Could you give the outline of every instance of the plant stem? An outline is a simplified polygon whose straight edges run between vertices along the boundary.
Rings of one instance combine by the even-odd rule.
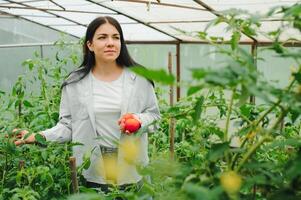
[[[272,132],[272,131],[276,129],[279,124],[283,119],[286,115],[288,111],[287,109],[285,110],[283,110],[281,114],[277,120],[276,120],[274,124],[264,135],[256,144],[252,146],[249,150],[244,156],[238,166],[238,167],[234,170],[238,172],[246,161],[249,159],[259,146],[265,142],[265,141],[271,137],[270,135]],[[233,164],[232,165],[233,167]]]
[[[231,94],[230,102],[228,108],[227,116],[226,118],[226,122],[224,136],[224,141],[225,143],[228,139],[228,133],[230,121],[231,113],[232,113],[232,109],[234,98],[235,93],[236,89],[234,88],[232,91],[232,96]]]
[[[281,101],[281,99],[277,99],[279,100],[271,106],[267,111],[256,120],[254,122],[254,126],[258,126],[259,123],[271,112],[279,105],[280,105]]]
[[[244,156],[240,162],[238,166],[235,170],[237,172],[239,172],[242,167],[245,163],[251,156],[261,144],[265,142],[269,137],[266,135],[262,137],[256,144],[252,146],[249,150]]]
[[[235,95],[236,88],[232,89],[232,92],[230,100],[228,107],[228,111],[227,113],[225,129],[224,136],[224,142],[227,142],[228,140],[228,133],[230,121],[234,99],[234,95]],[[231,166],[230,165],[230,158],[229,151],[226,151],[225,154],[225,155],[226,160],[227,164],[229,170]]]
[[[3,171],[2,182],[2,188],[4,188],[4,184],[5,180],[6,170]]]
[[[19,119],[21,119],[22,113],[22,101],[21,99],[18,105],[18,115]]]

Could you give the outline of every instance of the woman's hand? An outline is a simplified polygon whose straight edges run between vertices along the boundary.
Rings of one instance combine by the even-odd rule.
[[[130,113],[126,113],[128,114],[124,114],[118,121],[118,125],[119,124],[121,132],[126,134],[129,135],[133,133],[126,129],[126,121],[129,119],[133,119],[138,120],[135,122],[140,124],[136,124],[134,125],[138,126],[139,125],[139,128],[137,127],[138,129],[140,128],[141,124],[141,121],[137,115]],[[128,128],[128,125],[127,126]]]
[[[35,138],[35,134],[33,133],[29,135],[29,136],[25,138],[27,139],[24,139],[25,135],[29,133],[30,132],[26,130],[22,130],[14,129],[13,132],[17,132],[15,137],[19,139],[14,142],[16,146],[22,145],[25,144],[31,144],[36,142]]]
[[[120,131],[123,133],[129,134],[127,132],[129,131],[125,130],[125,122],[126,120],[123,115],[118,121],[118,123],[120,127]]]

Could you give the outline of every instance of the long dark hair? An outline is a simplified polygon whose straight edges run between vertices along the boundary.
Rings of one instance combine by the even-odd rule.
[[[113,18],[108,16],[103,16],[105,17],[98,17],[91,22],[88,26],[86,32],[84,41],[83,46],[83,61],[79,67],[79,68],[71,72],[68,77],[66,81],[62,84],[62,88],[67,85],[78,81],[84,78],[90,71],[94,66],[95,64],[95,57],[94,52],[91,52],[88,47],[87,44],[88,40],[91,43],[97,28],[106,23],[108,23],[114,26],[117,30],[120,36],[120,40],[121,44],[120,54],[116,60],[117,64],[120,66],[130,67],[133,66],[141,66],[133,60],[129,54],[124,39],[123,33],[121,27],[119,23],[116,19]],[[79,75],[73,76],[71,76],[76,74],[80,74]]]

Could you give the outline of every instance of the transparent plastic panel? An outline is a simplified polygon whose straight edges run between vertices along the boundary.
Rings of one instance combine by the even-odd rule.
[[[215,46],[207,44],[182,44],[180,53],[181,57],[181,64],[180,62],[181,70],[181,80],[185,81],[186,82],[190,82],[192,81],[191,74],[191,69],[204,68],[217,69],[221,67],[225,67],[225,64],[229,59],[226,55],[218,53],[216,53],[217,48]],[[251,49],[250,45],[241,45],[241,47],[245,50],[249,52],[251,51]],[[187,88],[181,88],[181,96],[186,96]],[[226,48],[230,48],[230,46],[228,45],[224,45],[221,47]]]
[[[301,1],[297,0],[247,0],[243,1],[239,0],[201,0],[215,10],[220,11],[226,10],[232,8],[241,9],[246,10],[252,13],[256,12],[261,14],[265,13],[270,9],[275,7],[284,5],[289,6],[293,5],[293,4]]]
[[[225,41],[229,41],[231,38],[232,33],[228,31],[226,31],[227,24],[223,23],[221,23],[206,30],[207,23],[190,23],[192,24],[186,23],[175,23],[170,25],[162,24],[157,25],[155,26],[175,36],[185,41],[202,41],[198,36],[198,32],[203,31],[201,32],[206,31],[207,35],[211,37],[223,37]],[[248,42],[252,41],[251,40],[251,39],[243,35],[242,34],[241,41]]]
[[[174,7],[170,7],[157,5],[153,5],[147,6],[147,4],[136,3],[122,2],[117,2],[112,1],[114,2],[105,2],[104,4],[116,9],[120,10],[122,12],[130,15],[136,18],[146,22],[154,22],[167,21],[184,20],[188,21],[195,20],[209,20],[214,18],[215,16],[211,13],[206,11],[200,10],[187,9]]]
[[[43,46],[43,57],[45,58],[49,58],[50,61],[54,63],[56,62],[56,57],[63,59],[64,58],[70,58],[70,55],[73,55],[74,60],[76,56],[78,63],[79,64],[75,64],[69,59],[68,61],[64,67],[66,70],[67,75],[69,73],[73,70],[77,68],[78,68],[82,61],[82,45],[76,44],[69,44],[71,45],[66,45],[66,46],[63,51],[61,48],[51,45]],[[59,52],[58,54],[56,53]]]
[[[288,25],[288,22],[271,21],[269,22],[262,22],[262,24],[258,33],[257,31],[258,36],[257,39],[261,41],[271,41],[271,37],[267,35],[268,32],[277,31],[280,27],[280,29],[282,32],[280,36],[280,40],[283,41],[285,41],[289,39],[294,39],[301,40],[301,35],[299,30],[292,28],[292,25]]]
[[[98,12],[113,13],[117,13],[113,11],[100,6],[96,3],[92,3],[85,0],[71,0],[73,1],[67,0],[55,0],[55,2],[56,2],[63,6],[67,9],[74,9],[84,11],[93,11]]]
[[[268,50],[266,50],[266,47],[259,47],[258,50],[258,58],[262,58],[265,60],[258,60],[257,64],[257,68],[259,72],[263,74],[264,78],[271,84],[276,87],[282,89],[288,86],[292,72],[296,72],[297,68],[297,64],[296,63],[293,59],[289,58],[283,58],[278,56],[275,52]],[[259,98],[256,98],[256,104],[260,105],[261,104],[266,103],[263,99]],[[301,47],[290,47],[290,51],[291,50],[296,52],[301,50]]]
[[[164,4],[172,4],[186,6],[195,7],[199,7],[199,4],[196,3],[192,0],[163,0],[165,1],[161,1],[163,7],[164,6],[169,6]],[[158,1],[156,0],[151,0],[150,2],[154,3],[158,3]]]
[[[91,12],[95,12],[112,13],[116,13],[108,9],[101,7],[98,5],[94,3],[91,3],[87,1],[83,0],[71,0],[73,1],[67,0],[54,0],[55,4],[51,2],[47,1],[30,2],[25,4],[41,8],[45,8],[45,9],[49,8],[56,9],[74,10]]]
[[[46,17],[53,16],[49,14],[39,10],[33,9],[26,9],[10,8],[0,8],[0,10],[1,10],[8,13],[16,15],[25,15],[38,16],[36,17],[41,16]]]
[[[50,1],[29,1],[31,2],[25,1],[24,4],[34,7],[40,8],[43,9],[63,9]]]
[[[33,52],[37,51],[38,53],[40,49],[39,45],[35,47],[20,47],[4,48],[0,48],[0,58],[1,62],[0,67],[0,90],[6,91],[10,91],[11,89],[18,77],[18,75],[22,74],[25,70],[25,69],[22,65],[23,61],[32,57],[33,57]]]
[[[79,25],[73,26],[74,25],[66,26],[60,26],[57,25],[53,26],[49,26],[57,30],[59,30],[63,32],[67,33],[73,36],[78,37],[80,38],[84,36],[86,31],[86,27],[84,26],[77,26]]]
[[[24,18],[37,23],[48,26],[53,25],[76,25],[76,24],[70,21],[60,18],[54,16],[52,17],[33,17],[27,16],[21,16],[24,17]]]
[[[111,15],[117,19],[122,25],[133,25],[134,30],[127,30],[127,37],[131,40],[136,40],[134,36],[140,41],[149,37],[151,41],[156,40],[162,41],[165,40],[171,40],[171,38],[157,30],[148,28],[145,24],[148,24],[175,36],[184,41],[194,41],[199,40],[188,35],[178,34],[180,33],[173,28],[177,28],[187,32],[203,31],[209,21],[215,18],[215,15],[208,11],[204,11],[203,7],[197,3],[191,0],[167,0],[161,1],[162,5],[158,4],[155,0],[150,1],[150,4],[145,3],[139,3],[132,1],[123,1],[99,0],[91,2],[84,0],[55,0],[54,3],[47,1],[24,1],[25,5],[46,9],[56,9],[46,13],[40,10],[28,9],[19,9],[13,8],[9,9],[0,7],[0,11],[23,17],[29,20],[34,21],[43,25],[50,25],[61,30],[65,30],[74,35],[81,36],[83,32],[81,26],[85,26],[98,15]],[[224,10],[230,8],[242,9],[252,13],[263,13],[273,7],[281,5],[285,5],[289,6],[300,1],[294,0],[255,0],[251,1],[225,0],[203,0],[204,3],[216,10]],[[231,34],[225,29],[225,25],[221,24],[208,30],[209,36],[222,37],[229,41]],[[293,37],[301,38],[300,33],[292,29],[286,29],[280,38],[283,41]],[[263,21],[261,29],[264,33],[277,26],[278,21]],[[270,40],[264,34],[258,33],[257,40],[267,42]],[[48,13],[52,13],[76,22],[77,25],[65,19],[58,18]],[[250,38],[243,36],[241,39],[242,42],[250,42]],[[13,3],[7,3],[4,5],[23,6]],[[114,15],[119,12],[132,17],[120,15]],[[189,6],[193,8],[181,8],[181,6]],[[106,6],[112,9],[105,9],[102,5]],[[141,23],[137,30],[137,23]],[[64,9],[68,10],[65,13]],[[154,37],[150,36],[152,33]]]
[[[136,21],[130,19],[124,16],[120,15],[103,15],[91,13],[85,13],[83,14],[71,12],[61,12],[53,11],[50,13],[53,13],[66,18],[71,19],[81,24],[87,25],[93,20],[97,17],[102,16],[110,16],[114,18],[120,23],[135,23]]]
[[[257,67],[259,72],[260,71],[268,81],[277,87],[282,88],[286,87],[288,85],[291,74],[294,68],[297,68],[297,63],[291,58],[284,58],[280,57],[273,51],[267,50],[267,47],[259,47],[258,50],[258,58],[262,58],[263,59],[259,59],[257,63],[258,67]],[[301,47],[290,47],[289,49],[296,52],[301,50]]]
[[[61,36],[63,34],[59,32],[54,30],[22,19],[16,18],[1,18],[0,23],[0,44],[13,44],[36,43],[45,43],[54,42],[58,40]],[[71,40],[77,40],[76,38],[68,35],[64,36]]]
[[[125,39],[131,41],[170,41],[174,40],[174,39],[149,27],[145,26],[141,24],[123,24],[122,27],[124,34]]]
[[[168,72],[168,53],[170,52],[172,55],[172,71],[175,77],[176,75],[176,49],[175,45],[153,45],[133,44],[129,44],[131,45],[127,45],[131,56],[132,56],[135,61],[149,69],[164,69]],[[169,102],[169,87],[156,84],[156,87],[160,94],[159,96],[161,97],[163,101]],[[176,96],[176,92],[174,89],[174,101],[175,103]]]

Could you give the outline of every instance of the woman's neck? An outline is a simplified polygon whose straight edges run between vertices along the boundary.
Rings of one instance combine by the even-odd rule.
[[[122,72],[123,68],[115,63],[117,62],[113,62],[111,63],[96,63],[96,64],[92,70],[93,75],[98,79],[106,81],[109,81],[117,79]]]

